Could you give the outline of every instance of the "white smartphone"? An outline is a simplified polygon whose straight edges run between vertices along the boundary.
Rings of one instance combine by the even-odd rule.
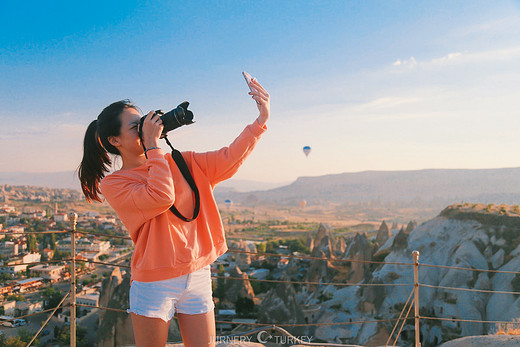
[[[252,91],[251,87],[249,85],[252,79],[252,76],[248,73],[244,71],[242,73],[250,90],[251,91]]]

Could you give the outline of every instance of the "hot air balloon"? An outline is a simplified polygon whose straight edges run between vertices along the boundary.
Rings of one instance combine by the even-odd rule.
[[[309,155],[311,151],[311,147],[309,146],[304,146],[303,149],[304,154],[307,156]]]
[[[228,199],[226,199],[225,202],[226,207],[230,208],[228,207],[232,206],[233,203],[232,200]]]
[[[302,208],[302,209],[306,206],[307,202],[306,200],[301,200],[299,203],[300,208]]]

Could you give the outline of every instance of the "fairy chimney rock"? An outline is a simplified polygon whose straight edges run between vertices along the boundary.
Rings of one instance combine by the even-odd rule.
[[[381,246],[390,238],[391,234],[389,229],[385,221],[383,221],[378,230],[376,238],[376,243],[380,246]]]
[[[311,256],[319,256],[320,253],[322,253],[328,258],[332,258],[334,255],[334,240],[328,228],[324,224],[320,224],[318,230],[314,239],[312,251]]]

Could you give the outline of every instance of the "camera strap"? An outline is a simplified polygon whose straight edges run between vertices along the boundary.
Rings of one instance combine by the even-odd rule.
[[[199,191],[184,159],[179,151],[173,148],[166,135],[164,138],[169,146],[172,150],[171,155],[181,172],[185,180],[186,180],[193,192],[194,198],[194,212],[192,218],[187,218],[182,215],[174,205],[171,206],[170,209],[177,217],[186,222],[191,222],[197,218],[200,210],[200,196]]]

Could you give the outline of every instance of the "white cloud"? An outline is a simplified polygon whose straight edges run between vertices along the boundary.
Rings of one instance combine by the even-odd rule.
[[[497,63],[502,63],[505,61],[511,61],[515,62],[520,56],[520,47],[508,47],[499,49],[470,52],[452,52],[440,57],[419,61],[413,56],[408,59],[403,60],[399,59],[395,61],[392,65],[397,68],[413,68],[418,67],[425,68],[443,66],[453,64],[479,64],[486,63],[490,64]]]
[[[393,66],[399,67],[400,66],[413,67],[417,65],[417,61],[413,56],[406,60],[399,60],[401,59],[396,60],[393,64]]]

